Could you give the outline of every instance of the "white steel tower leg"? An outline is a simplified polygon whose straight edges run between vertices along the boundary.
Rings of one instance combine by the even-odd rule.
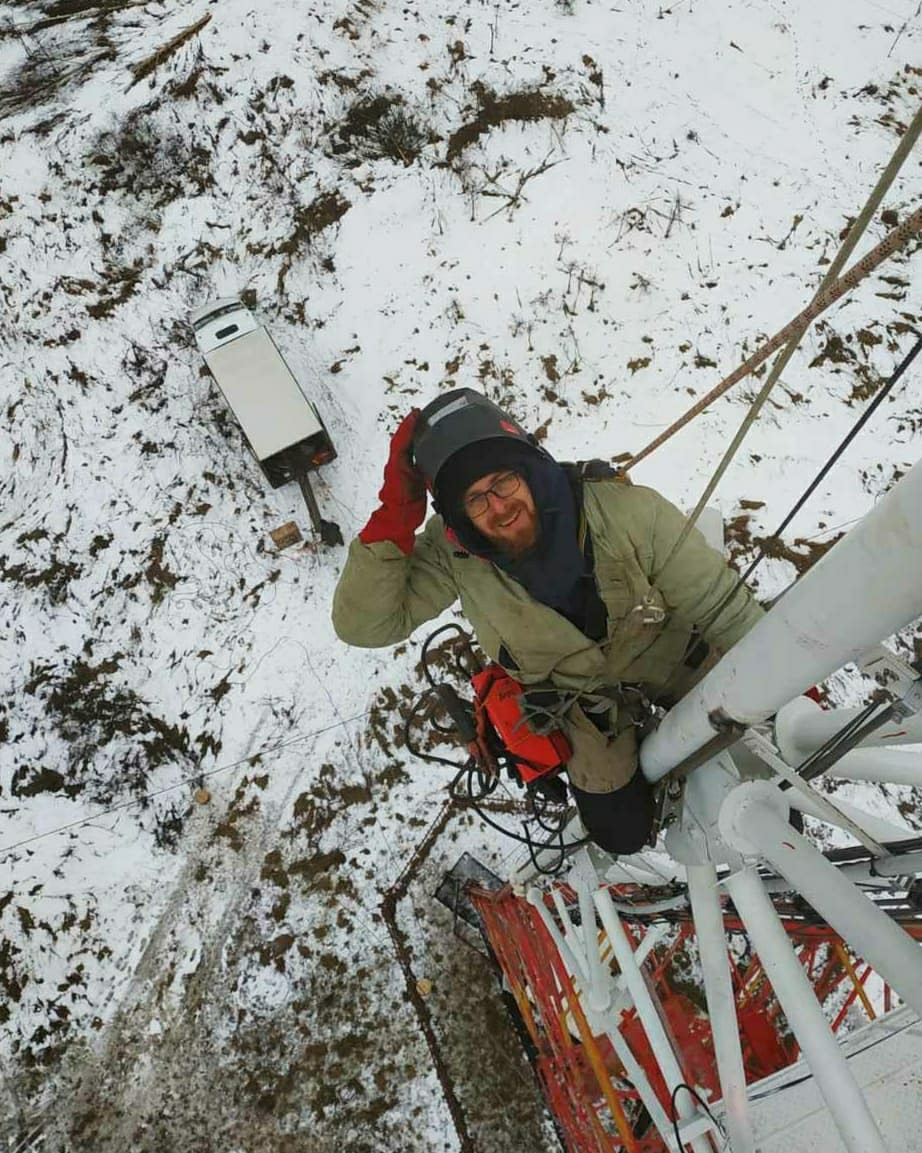
[[[648,780],[656,782],[684,758],[709,744],[726,718],[747,725],[762,722],[806,689],[922,614],[922,465],[917,463],[842,540],[797,582],[782,598],[667,715],[660,727],[643,742],[640,752],[641,767]]]
[[[645,976],[636,963],[633,949],[612,903],[608,889],[601,889],[594,894],[593,899],[619,965],[622,977],[636,1008],[651,1048],[670,1092],[685,1081],[684,1077],[646,982]],[[676,1108],[680,1118],[684,1121],[696,1115],[696,1109],[691,1094],[684,1092],[677,1096]],[[713,1147],[708,1137],[699,1136],[689,1142],[695,1153],[712,1153]]]
[[[791,827],[786,818],[787,806],[778,789],[766,782],[748,782],[737,787],[726,800],[721,811],[720,826],[725,839],[744,852],[756,851],[770,862],[856,951],[918,1014],[922,1015],[922,949],[914,939],[870,901],[811,844]]]
[[[594,1011],[600,1012],[609,1006],[611,999],[611,981],[602,961],[598,937],[595,907],[592,899],[594,891],[599,887],[599,881],[586,849],[581,849],[577,855],[569,874],[569,882],[577,893],[581,922],[581,933],[589,981],[589,1004]]]
[[[630,1080],[648,1111],[655,1127],[672,1153],[681,1153],[675,1146],[671,1122],[650,1083],[643,1068],[636,1059],[619,1027],[621,1011],[630,1003],[626,996],[623,1001],[608,992],[606,1012],[597,1012],[588,998],[584,1010],[593,1030],[608,1037]],[[565,967],[573,980],[581,985],[583,981],[582,966],[560,932],[544,902],[542,891],[530,888],[526,898],[539,915],[558,949]],[[615,982],[608,973],[606,979],[610,989],[621,991],[622,981]],[[591,923],[595,924],[595,910],[591,904]]]
[[[850,1153],[887,1153],[881,1136],[818,1002],[811,986],[759,877],[754,870],[748,869],[729,876],[726,885],[751,937],[754,946],[796,1037],[845,1146]]]
[[[702,969],[709,1017],[732,1153],[755,1153],[755,1142],[751,1124],[738,1022],[722,916],[717,888],[717,875],[713,864],[687,865],[687,878]]]

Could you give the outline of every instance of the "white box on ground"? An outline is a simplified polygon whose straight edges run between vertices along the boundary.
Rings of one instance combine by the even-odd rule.
[[[290,451],[297,448],[297,461],[305,470],[327,462],[336,456],[323,424],[312,403],[308,400],[268,332],[237,298],[222,298],[195,310],[190,317],[197,344],[207,365],[271,483],[276,486],[294,478],[294,457]]]

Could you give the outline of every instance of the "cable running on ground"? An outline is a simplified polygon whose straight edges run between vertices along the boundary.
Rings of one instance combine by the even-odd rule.
[[[190,784],[194,784],[253,760],[331,731],[368,716],[371,710],[361,713],[314,731],[274,745],[268,745],[232,763],[186,777],[172,784],[150,792],[138,798],[134,798],[66,824],[49,829],[9,845],[0,847],[0,856],[52,835],[78,827],[115,812],[144,804],[158,796]]]

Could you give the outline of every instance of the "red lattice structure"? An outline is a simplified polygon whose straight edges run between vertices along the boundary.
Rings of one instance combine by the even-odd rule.
[[[570,1153],[667,1153],[608,1037],[592,1032],[560,953],[537,911],[507,886],[498,892],[471,888],[470,896],[481,917],[487,939],[504,974],[534,1048],[534,1063],[547,1101]],[[710,1092],[712,1101],[721,1096],[708,1018],[698,991],[677,973],[676,959],[695,949],[694,926],[687,914],[677,914],[668,940],[652,946],[642,966],[687,1083]],[[834,1030],[838,1030],[856,1003],[871,1021],[877,1014],[865,987],[873,970],[853,955],[839,936],[827,927],[788,917],[782,921]],[[743,966],[730,955],[747,1082],[754,1082],[791,1064],[800,1053],[757,956],[752,955]],[[668,1115],[672,1116],[670,1094],[650,1050],[641,1021],[633,1007],[621,1012],[619,1028]],[[622,919],[633,948],[642,946],[647,929],[637,920]],[[743,926],[736,916],[725,915],[726,932],[744,934]],[[575,905],[575,895],[563,884],[557,888],[567,906]],[[620,901],[638,894],[616,885],[610,891]],[[907,931],[922,939],[922,925],[914,924]],[[883,1008],[890,1007],[890,990],[884,985]],[[606,956],[606,942],[600,938],[603,960]],[[554,910],[549,894],[546,908]]]

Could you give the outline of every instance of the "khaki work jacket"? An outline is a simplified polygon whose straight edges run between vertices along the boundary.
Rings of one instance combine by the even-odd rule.
[[[574,699],[562,724],[574,751],[567,770],[573,784],[590,792],[603,793],[627,784],[636,767],[636,711],[630,708],[631,695],[639,690],[651,698],[680,696],[706,669],[690,670],[684,663],[694,627],[710,645],[707,669],[761,617],[763,611],[744,587],[731,596],[738,577],[695,529],[667,567],[662,568],[686,520],[680,511],[654,490],[605,478],[583,483],[583,507],[594,550],[596,583],[608,612],[607,635],[596,643],[557,612],[536,601],[521,584],[485,560],[461,551],[447,536],[441,517],[430,518],[409,557],[390,541],[366,545],[354,539],[334,597],[332,618],[338,637],[352,645],[375,648],[398,643],[457,601],[485,654],[499,662],[501,647],[511,675],[527,685],[547,683],[565,693],[592,695],[598,691],[613,697],[607,735],[598,731]]]

